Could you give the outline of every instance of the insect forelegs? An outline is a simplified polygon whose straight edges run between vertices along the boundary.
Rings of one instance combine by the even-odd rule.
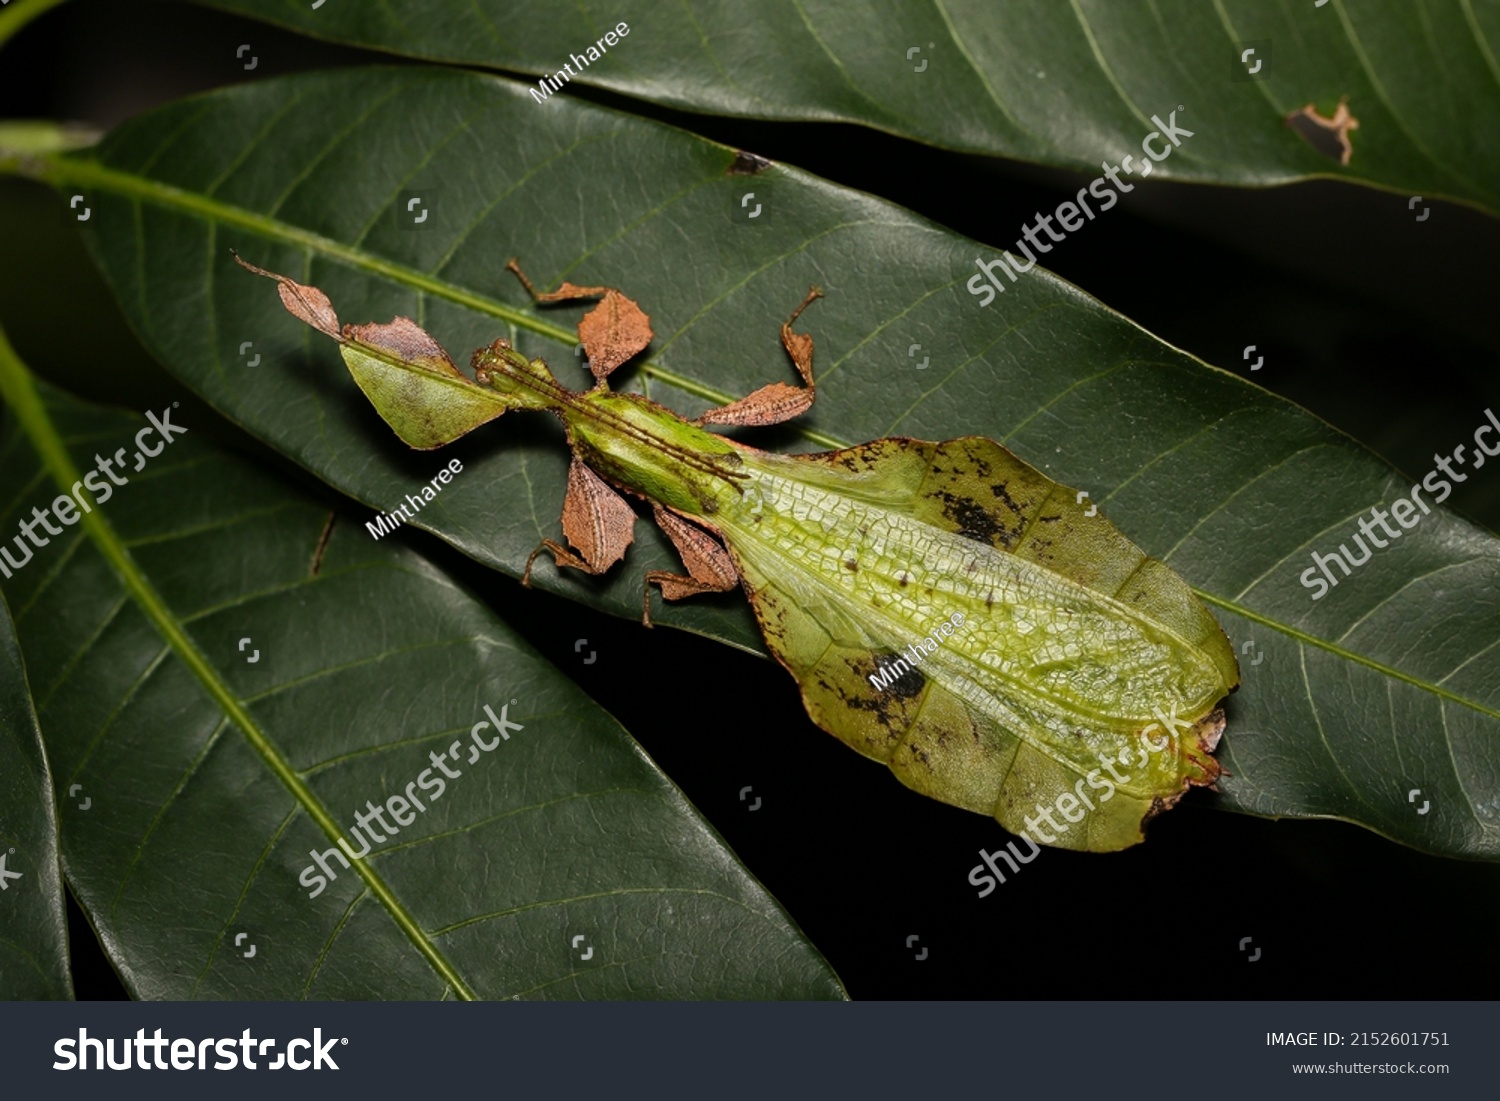
[[[701,593],[727,591],[739,583],[739,574],[728,552],[708,533],[653,503],[655,519],[674,545],[688,570],[687,576],[662,570],[649,571],[645,577],[643,596],[643,625],[652,626],[650,615],[650,587],[653,583],[659,586],[664,600],[677,600]]]
[[[618,367],[646,348],[653,337],[648,315],[633,301],[614,288],[603,286],[581,286],[564,281],[555,292],[538,292],[515,260],[511,259],[507,266],[520,280],[535,302],[542,304],[564,303],[580,299],[599,298],[603,300],[578,323],[578,334],[587,354],[589,367],[599,387],[604,387],[606,379]]]

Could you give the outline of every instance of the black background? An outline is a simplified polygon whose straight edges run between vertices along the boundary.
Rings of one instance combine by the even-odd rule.
[[[1151,826],[1147,843],[1120,855],[1047,851],[984,900],[966,880],[979,852],[1007,839],[992,821],[919,797],[809,723],[791,679],[772,663],[676,631],[652,630],[522,588],[463,559],[429,536],[406,530],[402,536],[453,571],[629,729],[824,952],[855,998],[1493,997],[1500,961],[1494,930],[1500,868],[1421,855],[1344,822],[1263,820],[1209,809],[1198,792]],[[1495,256],[1500,253],[1500,224],[1478,212],[1429,199],[1430,218],[1417,224],[1404,196],[1322,181],[1259,191],[1140,182],[1114,211],[1052,250],[1050,268],[1170,343],[1296,400],[1417,476],[1499,402]],[[75,0],[30,25],[0,54],[0,116],[70,119],[104,127],[182,94],[280,73],[392,59],[319,43],[204,8],[142,0]],[[181,399],[194,409],[195,427],[215,418],[141,351],[49,191],[28,181],[0,180],[0,318],[24,361],[80,395],[140,410]],[[1022,225],[1087,183],[1088,176],[940,151],[853,126],[732,120],[672,112],[573,84],[565,93],[658,119],[888,198],[986,244],[1008,245]],[[84,916],[69,904],[78,997],[125,997]],[[1448,504],[1493,530],[1500,529],[1500,478],[1460,485]],[[287,464],[220,420],[221,438],[286,471]],[[1254,342],[1266,366],[1251,376],[1241,352]],[[235,50],[248,42],[259,63],[247,74]],[[748,784],[762,803],[753,813],[738,795]],[[1253,964],[1238,945],[1247,936],[1262,954]]]

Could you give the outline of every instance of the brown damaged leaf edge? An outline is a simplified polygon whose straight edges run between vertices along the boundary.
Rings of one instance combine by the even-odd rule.
[[[772,162],[764,157],[745,151],[737,151],[734,160],[726,171],[726,175],[755,175],[771,167]]]
[[[1347,96],[1340,100],[1333,115],[1326,117],[1318,113],[1314,104],[1310,103],[1286,116],[1284,121],[1320,154],[1347,167],[1352,155],[1352,145],[1349,132],[1359,128],[1359,120],[1348,111]]]
[[[546,410],[561,420],[572,455],[562,510],[563,542],[544,538],[525,564],[524,583],[544,550],[557,566],[602,575],[625,556],[637,517],[626,496],[650,502],[653,518],[678,551],[686,572],[648,571],[643,585],[643,622],[649,625],[653,584],[667,601],[743,587],[774,657],[796,678],[811,719],[862,754],[885,764],[910,788],[956,806],[994,816],[1005,828],[1063,848],[1110,852],[1139,842],[1144,822],[1222,774],[1213,754],[1226,722],[1219,704],[1240,682],[1230,640],[1182,578],[1144,553],[1077,495],[989,439],[973,435],[939,443],[895,437],[817,455],[769,453],[709,431],[709,425],[771,426],[802,414],[814,404],[813,339],[792,327],[822,292],[813,287],[779,330],[799,383],[774,382],[691,421],[639,395],[609,391],[609,374],[645,349],[653,337],[648,315],[614,287],[562,284],[557,291],[538,293],[512,260],[510,266],[540,305],[598,299],[577,326],[595,384],[584,392],[561,385],[541,359],[528,359],[501,339],[473,353],[470,379],[431,336],[404,317],[385,325],[341,325],[325,294],[241,261],[246,268],[275,281],[290,313],[335,340],[357,385],[401,439],[416,449],[442,446],[512,409]]]

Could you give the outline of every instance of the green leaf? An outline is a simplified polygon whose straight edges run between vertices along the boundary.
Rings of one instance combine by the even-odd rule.
[[[649,313],[657,335],[646,363],[613,376],[690,415],[790,375],[776,328],[814,281],[829,292],[800,321],[816,338],[819,399],[799,431],[754,433],[756,443],[839,446],[896,434],[934,440],[983,433],[1098,504],[1129,539],[1182,574],[1217,614],[1245,663],[1245,686],[1229,701],[1222,806],[1260,814],[1344,817],[1429,852],[1500,857],[1500,648],[1493,644],[1500,551],[1496,538],[1439,507],[1318,602],[1299,581],[1312,552],[1333,552],[1370,508],[1409,491],[1410,483],[1371,453],[1300,408],[1166,346],[1070,285],[1034,269],[985,306],[964,287],[990,251],[882,202],[777,165],[751,177],[729,174],[735,152],[672,129],[569,100],[538,106],[521,86],[472,74],[404,69],[309,75],[196,98],[127,123],[91,155],[49,156],[35,169],[65,191],[85,190],[96,205],[86,231],[97,260],[148,347],[210,402],[329,482],[375,509],[391,509],[435,476],[445,456],[461,458],[464,472],[413,520],[479,560],[517,576],[540,539],[556,535],[568,461],[561,436],[547,421],[511,413],[436,455],[406,450],[354,386],[333,345],[286,314],[270,285],[235,266],[228,249],[325,291],[346,320],[411,316],[457,356],[504,335],[527,355],[544,355],[567,381],[580,309],[536,308],[502,268],[513,255],[545,286],[564,278],[619,286]],[[621,566],[599,581],[537,568],[538,584],[624,616],[639,616],[642,571],[675,566],[654,533],[644,532]],[[757,651],[761,641],[742,598],[729,594],[665,608],[661,618]],[[770,204],[763,223],[737,223],[741,197],[752,188]],[[411,230],[399,221],[413,192],[425,193],[431,217]],[[1432,804],[1419,816],[1412,789]]]
[[[350,518],[190,434],[135,469],[142,419],[88,407],[49,388],[36,395],[15,362],[0,364],[13,414],[5,428],[5,484],[23,487],[0,521],[7,531],[104,455],[126,448],[125,480],[74,528],[53,539],[7,581],[60,788],[76,784],[93,805],[63,819],[65,872],[130,992],[141,998],[832,998],[843,992],[825,962],[678,791],[607,714],[431,564],[395,543],[373,544]],[[361,860],[324,855],[330,878],[313,863],[342,836]],[[384,802],[384,816],[356,835],[356,816]]]
[[[1140,153],[1142,141],[1173,111],[1192,135],[1153,168],[1158,177],[1254,187],[1328,175],[1411,193],[1439,195],[1500,211],[1500,143],[1493,141],[1493,121],[1500,112],[1500,5],[1459,0],[1337,0],[1323,7],[1247,0],[1083,0],[1038,4],[1029,0],[945,0],[940,4],[834,0],[695,0],[676,5],[624,0],[605,9],[516,4],[511,0],[428,0],[420,4],[332,4],[315,11],[301,0],[199,0],[324,38],[432,60],[498,68],[544,78],[570,65],[579,80],[677,109],[768,119],[847,121],[944,147],[1057,165],[1097,174],[1102,164]],[[1342,97],[1359,122],[1347,167],[1317,151],[1284,122],[1310,102],[1329,116]],[[629,32],[595,61],[586,52],[622,21]],[[557,80],[565,95],[572,75]]]
[[[57,825],[52,779],[28,689],[26,673],[6,603],[0,599],[0,1000],[70,999],[73,995],[69,969],[64,891],[58,858]]]

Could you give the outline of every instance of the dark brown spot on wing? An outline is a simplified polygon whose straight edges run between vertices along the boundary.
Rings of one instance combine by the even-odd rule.
[[[912,666],[908,660],[894,653],[882,653],[872,655],[875,675],[884,681],[888,670],[899,662],[908,667],[888,683],[881,693],[901,700],[911,699],[920,695],[927,684],[927,678],[920,670]]]
[[[958,496],[947,492],[939,492],[936,496],[942,503],[943,514],[954,526],[957,533],[964,537],[1008,551],[1019,537],[1020,527],[1007,527],[1000,517],[970,498]]]
[[[991,491],[993,495],[1003,501],[1015,514],[1019,515],[1024,511],[1010,496],[1007,483],[991,484]]]

